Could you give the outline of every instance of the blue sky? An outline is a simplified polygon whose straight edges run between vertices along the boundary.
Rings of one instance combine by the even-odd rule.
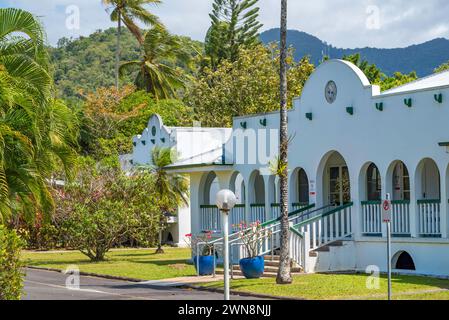
[[[449,0],[312,0],[289,0],[289,28],[301,30],[314,35],[336,46],[345,48],[370,46],[375,47],[401,47],[430,40],[437,37],[449,38],[449,20],[447,16],[449,9]],[[113,26],[100,0],[0,0],[0,7],[17,7],[25,9],[40,17],[46,26],[49,42],[54,45],[60,37],[76,37],[89,34],[98,29],[103,29]],[[210,11],[212,0],[163,0],[163,5],[149,8],[158,15],[172,32],[188,36],[202,41],[210,23],[208,15]],[[260,17],[264,30],[279,26],[279,0],[258,0],[261,10]],[[66,24],[66,9],[74,4],[79,9],[80,15],[79,29],[67,29]]]

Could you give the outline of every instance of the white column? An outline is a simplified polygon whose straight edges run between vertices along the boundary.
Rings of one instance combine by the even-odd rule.
[[[410,219],[410,229],[411,237],[413,238],[417,238],[418,236],[418,221],[417,217],[418,213],[417,196],[415,180],[415,172],[409,170],[410,188],[410,205],[409,209]]]
[[[200,204],[199,198],[200,192],[204,192],[204,190],[200,190],[200,186],[201,180],[203,173],[190,173],[190,207],[191,229],[192,234],[198,234],[201,230],[201,223],[200,219],[201,215],[200,208],[201,202]]]
[[[274,177],[270,176],[265,176],[266,175],[263,176],[264,182],[264,186],[265,190],[264,194],[265,212],[265,221],[271,220],[272,217],[271,212],[271,199],[273,199],[274,198],[272,185],[271,184],[270,177],[273,179],[273,183],[275,183],[274,181]]]
[[[449,194],[449,189],[447,175],[448,177],[448,172],[446,172],[446,168],[443,166],[439,166],[440,176],[440,189],[441,199],[440,210],[441,224],[441,228],[442,238],[448,238],[448,216],[449,206],[448,202]]]
[[[353,177],[350,182],[351,192],[351,200],[354,204],[351,211],[351,220],[352,232],[354,235],[354,239],[358,239],[362,236],[361,229],[361,217],[362,213],[361,202],[362,195],[359,194],[360,189],[359,186],[359,177],[355,171],[351,176]]]

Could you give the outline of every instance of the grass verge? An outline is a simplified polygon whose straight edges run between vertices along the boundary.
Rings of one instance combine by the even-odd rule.
[[[372,289],[368,288],[373,282],[369,276],[361,274],[312,274],[306,275],[295,276],[292,284],[288,285],[276,285],[275,279],[260,279],[254,280],[240,279],[231,281],[231,289],[240,292],[264,294],[276,296],[315,300],[338,300],[349,299],[354,300],[358,299],[365,300],[372,299],[381,300],[387,298],[387,279],[383,275],[379,280],[379,287]],[[409,300],[416,299],[445,300],[449,300],[449,280],[414,276],[397,275],[393,277],[392,282],[393,298]],[[206,288],[222,288],[223,284],[219,282],[203,283],[197,285]]]
[[[195,270],[193,266],[186,263],[190,256],[190,249],[180,248],[164,248],[165,254],[156,255],[154,249],[127,249],[110,251],[107,255],[107,260],[102,262],[91,262],[87,257],[76,251],[52,252],[32,252],[26,251],[22,253],[22,258],[26,265],[30,266],[59,269],[64,270],[71,265],[76,265],[82,272],[86,272],[107,275],[140,279],[145,280],[156,280],[165,279],[195,275]]]

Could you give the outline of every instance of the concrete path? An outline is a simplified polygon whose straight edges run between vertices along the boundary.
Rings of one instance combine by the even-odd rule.
[[[76,290],[67,288],[66,283],[67,275],[58,272],[30,269],[26,269],[25,290],[24,300],[223,300],[223,295],[218,293],[214,293],[189,289],[182,289],[169,286],[169,282],[174,283],[173,279],[165,282],[160,281],[157,283],[153,281],[136,283],[85,276],[80,276],[80,287]],[[236,296],[232,296],[232,300],[252,300],[255,298]],[[193,279],[184,279],[184,281],[193,281]]]

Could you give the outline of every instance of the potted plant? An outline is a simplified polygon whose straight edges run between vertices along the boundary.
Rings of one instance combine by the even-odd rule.
[[[258,253],[263,241],[270,236],[271,231],[264,229],[259,221],[254,223],[250,224],[249,228],[244,224],[239,224],[239,237],[245,249],[246,254],[245,258],[240,259],[239,263],[240,269],[245,277],[245,278],[250,279],[258,279],[263,275],[264,271],[264,257]]]
[[[193,263],[198,274],[202,276],[210,275],[214,274],[214,272],[216,265],[216,260],[214,246],[210,243],[212,238],[212,231],[208,231],[199,236],[193,237],[192,234],[187,234],[186,236],[189,240],[189,245],[192,250],[192,257]]]

